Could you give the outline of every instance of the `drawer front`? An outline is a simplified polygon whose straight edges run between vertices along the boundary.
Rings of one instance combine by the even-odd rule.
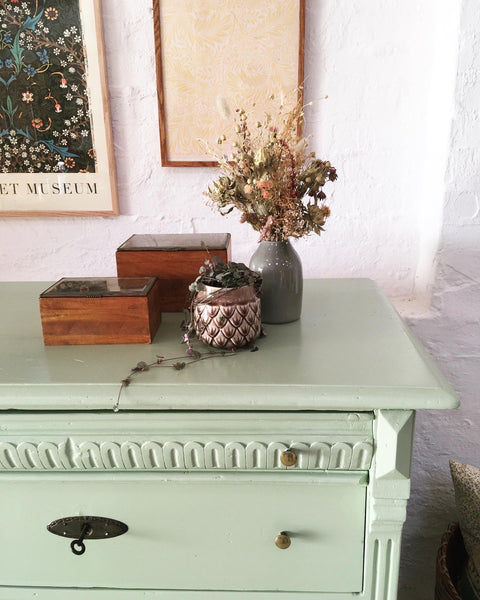
[[[181,414],[157,413],[99,413],[40,414],[36,415],[0,414],[0,472],[57,471],[161,471],[189,470],[193,471],[286,470],[280,455],[289,448],[295,449],[296,461],[288,469],[303,471],[307,470],[364,471],[370,469],[373,452],[372,414],[351,413],[259,413],[246,414],[230,413],[185,413]]]
[[[59,474],[20,474],[0,476],[0,512],[2,535],[0,554],[0,584],[9,586],[92,587],[154,589],[361,592],[362,584],[366,487],[361,475],[345,473],[312,475],[288,472],[281,475],[237,473],[143,474]],[[50,533],[46,528],[51,521],[76,515],[92,515],[119,519],[130,527],[125,535],[105,540],[86,540],[86,553],[76,557],[70,550],[70,540]],[[292,540],[289,549],[278,549],[274,538],[285,530]]]

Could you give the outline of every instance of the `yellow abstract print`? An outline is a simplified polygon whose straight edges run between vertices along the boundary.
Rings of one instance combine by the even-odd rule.
[[[200,141],[214,142],[219,133],[225,128],[219,106],[235,108],[240,105],[257,103],[260,112],[262,102],[270,93],[287,95],[299,85],[299,53],[300,21],[299,0],[168,0],[160,0],[160,26],[164,113],[169,160],[208,160]]]

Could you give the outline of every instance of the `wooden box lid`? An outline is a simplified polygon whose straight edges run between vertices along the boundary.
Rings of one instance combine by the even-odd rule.
[[[128,296],[147,296],[155,283],[155,277],[97,277],[95,278],[62,278],[40,294],[40,298],[92,298]]]
[[[205,233],[193,234],[189,233],[187,234],[135,234],[118,247],[117,252],[128,251],[148,251],[155,250],[166,251],[203,250],[208,249],[209,251],[222,250],[228,248],[232,237],[229,233]]]

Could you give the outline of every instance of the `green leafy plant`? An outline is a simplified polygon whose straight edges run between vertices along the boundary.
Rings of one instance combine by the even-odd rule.
[[[192,293],[205,290],[207,286],[226,289],[234,289],[248,285],[252,285],[257,293],[260,291],[262,278],[259,274],[251,270],[243,263],[239,263],[230,261],[226,262],[216,256],[211,260],[206,260],[204,266],[200,267],[199,275],[191,285],[188,290]]]
[[[196,296],[199,291],[205,292],[208,286],[216,288],[215,291],[203,296],[203,300],[215,298],[232,290],[248,285],[252,285],[256,294],[260,294],[261,284],[261,275],[250,270],[245,264],[230,261],[226,262],[215,256],[210,260],[205,261],[204,265],[200,268],[198,278],[189,286],[191,296],[189,310],[185,311],[185,318],[181,325],[184,332],[182,341],[187,345],[185,356],[169,357],[157,356],[155,361],[150,363],[140,361],[121,382],[116,402],[113,407],[113,412],[118,412],[122,393],[124,389],[130,385],[135,377],[154,368],[169,368],[179,371],[191,364],[215,358],[223,358],[235,355],[238,351],[245,350],[252,352],[258,351],[258,347],[252,344],[240,349],[236,348],[228,350],[216,350],[210,349],[204,350],[204,346],[198,350],[192,346],[191,338],[195,336],[192,317]]]
[[[199,275],[189,286],[190,299],[188,308],[185,312],[185,318],[182,326],[184,330],[184,342],[188,345],[187,353],[192,350],[190,340],[196,335],[193,316],[196,304],[214,301],[230,294],[235,290],[244,286],[252,286],[256,295],[260,296],[261,292],[262,278],[259,274],[251,270],[245,264],[231,261],[224,262],[219,256],[214,256],[213,259],[208,259],[199,270]]]

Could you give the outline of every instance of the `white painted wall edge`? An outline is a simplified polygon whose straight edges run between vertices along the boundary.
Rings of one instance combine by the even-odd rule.
[[[444,0],[437,3],[437,26],[434,49],[431,63],[430,86],[426,116],[426,155],[423,167],[424,175],[423,203],[416,208],[419,237],[419,248],[412,299],[399,299],[395,302],[399,311],[410,316],[420,316],[429,311],[432,297],[432,292],[436,274],[436,258],[441,240],[448,160],[451,150],[451,131],[455,108],[455,95],[459,48],[460,19],[461,15],[461,0]]]

